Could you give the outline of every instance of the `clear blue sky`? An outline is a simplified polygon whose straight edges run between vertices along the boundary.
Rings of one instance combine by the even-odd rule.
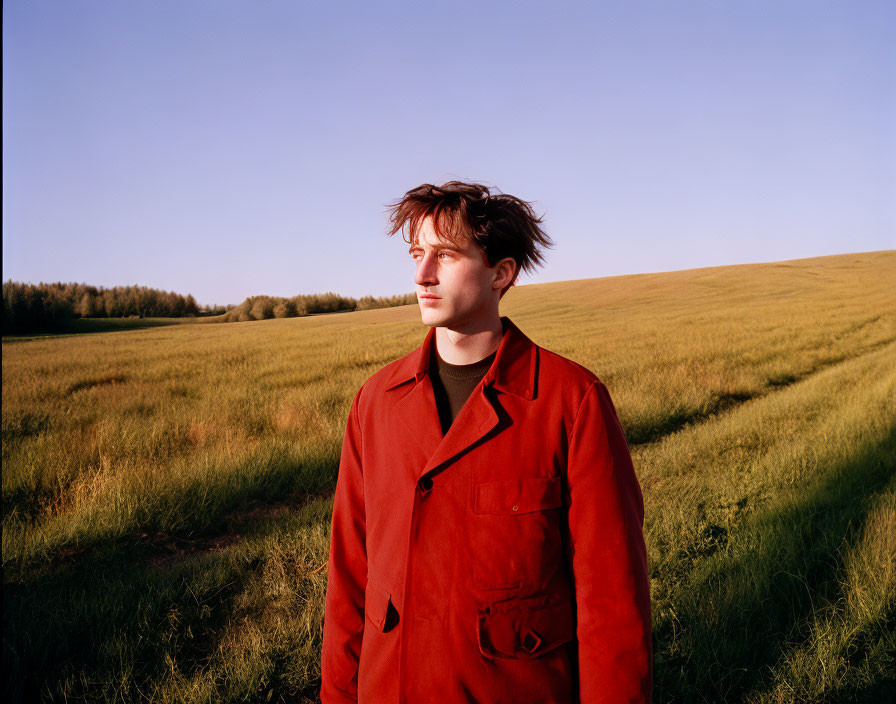
[[[399,237],[386,238],[384,205],[418,184],[457,178],[480,181],[534,202],[556,244],[541,272],[520,284],[895,248],[896,232],[896,3],[826,0],[603,2],[303,2],[299,0],[5,1],[3,9],[3,279],[145,285],[195,295],[200,303],[235,303],[252,294],[291,295],[330,290],[353,296],[412,292],[413,263]]]

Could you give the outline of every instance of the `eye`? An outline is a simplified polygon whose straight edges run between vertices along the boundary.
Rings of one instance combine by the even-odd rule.
[[[439,258],[443,257],[447,257],[450,258],[450,254],[446,252],[441,252],[438,254]]]

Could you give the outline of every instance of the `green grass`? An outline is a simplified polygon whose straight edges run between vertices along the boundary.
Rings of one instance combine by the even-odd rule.
[[[37,338],[3,345],[3,450],[4,684],[6,699],[116,701],[313,701],[319,681],[319,655],[332,491],[347,411],[356,389],[378,368],[419,345],[425,332],[415,306],[312,317],[230,324],[179,325],[100,335]],[[501,307],[534,341],[589,366],[608,385],[629,440],[644,494],[654,616],[656,702],[881,701],[896,692],[896,359],[896,251],[525,286],[508,293]]]

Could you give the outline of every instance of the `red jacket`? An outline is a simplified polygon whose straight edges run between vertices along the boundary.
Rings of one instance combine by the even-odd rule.
[[[643,537],[643,502],[626,441],[604,384],[586,368],[534,344],[506,316],[501,318],[505,330],[493,364],[443,437],[427,368],[436,329],[430,329],[421,347],[378,371],[360,388],[352,403],[342,449],[334,503],[323,636],[321,697],[324,704],[355,702],[374,704],[518,704],[650,702],[652,684],[652,654],[649,588]]]

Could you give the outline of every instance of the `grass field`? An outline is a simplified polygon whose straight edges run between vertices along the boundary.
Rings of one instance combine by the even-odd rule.
[[[4,341],[2,363],[3,657],[5,701],[314,701],[318,678],[331,497],[345,421],[354,392],[376,369],[419,346],[425,333],[416,305],[315,317],[228,324],[178,325],[102,334]],[[896,694],[896,251],[524,286],[508,292],[501,309],[535,342],[588,366],[608,385],[627,435],[645,499],[645,533],[652,584],[657,702],[881,702]]]
[[[69,320],[59,329],[47,332],[16,334],[4,338],[4,342],[8,343],[73,335],[81,335],[89,333],[104,333],[183,324],[189,324],[214,320],[220,316],[203,317],[159,318],[148,317],[142,318],[137,317],[119,318],[76,318]]]

